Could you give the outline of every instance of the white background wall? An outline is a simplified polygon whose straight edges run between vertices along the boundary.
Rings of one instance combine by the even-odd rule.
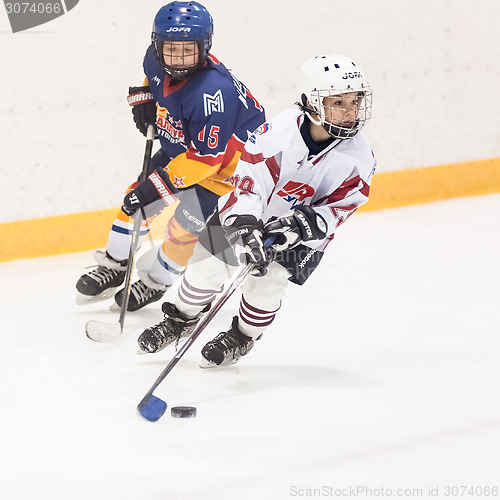
[[[499,0],[362,0],[354,2],[330,0],[258,0],[230,3],[225,0],[204,0],[215,21],[213,53],[243,80],[267,109],[268,117],[293,104],[295,79],[300,62],[318,53],[343,53],[351,56],[363,67],[374,87],[374,118],[366,129],[378,159],[379,172],[500,156],[500,102],[498,98],[500,77],[500,43],[496,32],[500,22]],[[144,139],[135,129],[126,100],[128,86],[142,83],[142,57],[149,43],[152,19],[164,2],[149,0],[83,0],[65,16],[27,32],[12,34],[4,8],[0,4],[0,169],[3,189],[0,198],[0,222],[85,211],[118,206],[127,185],[137,176],[142,162]]]

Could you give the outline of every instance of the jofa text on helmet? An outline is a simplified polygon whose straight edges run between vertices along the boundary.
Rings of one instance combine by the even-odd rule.
[[[166,29],[166,33],[171,32],[187,32],[191,31],[191,28],[189,27],[170,27],[167,31]]]
[[[363,75],[360,73],[362,72],[348,72],[350,73],[345,73],[343,77],[342,77],[343,79],[356,78],[363,78]]]

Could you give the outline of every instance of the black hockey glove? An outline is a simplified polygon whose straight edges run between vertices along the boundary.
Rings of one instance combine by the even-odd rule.
[[[274,236],[275,240],[272,246],[278,252],[291,249],[303,242],[322,239],[326,237],[327,231],[327,225],[325,219],[309,206],[301,206],[296,209],[292,215],[277,219],[273,218],[268,221],[264,228],[265,237]]]
[[[159,175],[158,171],[154,171],[145,181],[139,184],[125,196],[121,209],[127,216],[132,217],[138,209],[142,209],[159,199],[163,199],[165,205],[169,205],[178,200],[173,193],[176,191],[168,179],[163,178]],[[148,217],[159,211],[153,208],[152,213],[144,215]]]
[[[149,87],[145,86],[143,87],[129,87],[129,95],[127,99],[129,104],[132,108],[133,117],[136,126],[145,137],[147,134],[147,129],[149,125],[155,125],[156,121],[156,105]]]
[[[252,263],[256,265],[257,272],[252,274],[263,276],[267,273],[267,267],[271,261],[273,256],[264,246],[263,239],[263,222],[252,215],[237,215],[235,216],[230,216],[224,221],[223,226],[228,243],[232,246],[237,259],[244,264]]]

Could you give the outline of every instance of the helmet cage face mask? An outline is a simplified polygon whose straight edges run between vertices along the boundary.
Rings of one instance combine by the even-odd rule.
[[[213,20],[206,8],[197,2],[188,2],[174,1],[159,10],[154,20],[151,39],[156,59],[166,74],[177,80],[187,78],[205,64],[212,44],[213,26]],[[167,64],[163,58],[164,42],[195,42],[197,50],[197,62],[189,64],[179,64],[178,60],[173,64]],[[188,52],[185,57],[189,61],[193,61],[191,44],[183,44],[184,47],[189,47]]]
[[[371,88],[359,66],[351,59],[343,55],[336,54],[332,55],[317,56],[307,61],[301,66],[297,89],[301,98],[298,105],[314,124],[321,126],[333,137],[337,139],[348,139],[355,136],[371,117],[372,111],[372,93]]]
[[[369,87],[365,90],[361,90],[353,91],[350,87],[339,92],[338,90],[313,90],[310,95],[309,101],[315,113],[308,113],[310,119],[315,123],[322,126],[331,136],[337,139],[348,139],[355,136],[371,117],[372,111],[372,93]]]
[[[181,80],[187,78],[197,71],[205,62],[209,52],[205,53],[204,45],[203,41],[184,41],[183,45],[179,44],[178,53],[180,57],[176,59],[176,64],[169,64],[165,61],[164,52],[165,45],[173,45],[172,41],[167,41],[156,39],[153,42],[155,49],[156,58],[162,67],[165,73],[175,80]],[[166,54],[171,53],[167,49]]]

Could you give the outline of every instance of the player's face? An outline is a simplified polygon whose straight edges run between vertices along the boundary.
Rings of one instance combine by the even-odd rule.
[[[166,65],[169,66],[180,69],[194,67],[199,61],[199,53],[197,41],[174,41],[170,42],[166,41],[163,44],[163,58]]]
[[[358,95],[355,91],[354,93],[349,93],[326,97],[323,100],[323,104],[325,116],[325,121],[334,125],[349,128],[355,125],[358,114],[362,103],[363,97]]]

